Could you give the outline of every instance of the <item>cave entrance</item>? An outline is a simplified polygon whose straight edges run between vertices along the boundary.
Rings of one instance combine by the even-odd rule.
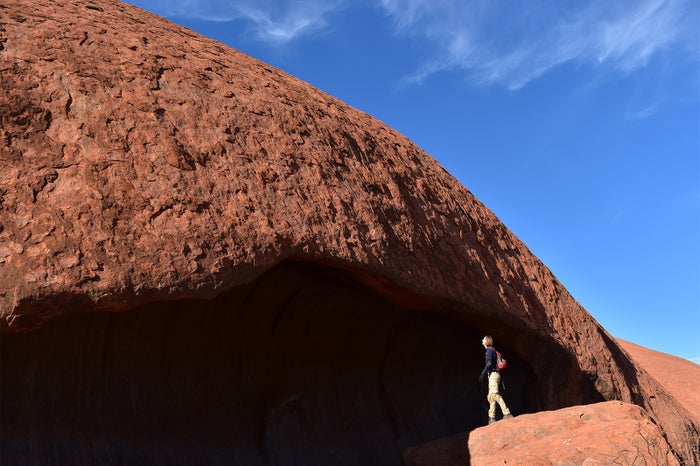
[[[72,314],[51,322],[35,332],[2,335],[2,464],[93,464],[400,464],[402,453],[410,446],[475,428],[486,423],[485,395],[476,380],[483,364],[482,330],[432,312],[409,311],[391,304],[347,274],[333,268],[306,262],[287,261],[273,268],[251,284],[234,289],[214,300],[186,300],[152,303],[127,312]],[[505,398],[514,413],[535,412],[534,376],[526,363],[510,353]]]

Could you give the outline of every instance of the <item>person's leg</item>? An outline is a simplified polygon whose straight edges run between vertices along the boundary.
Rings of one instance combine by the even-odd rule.
[[[497,372],[493,372],[489,374],[488,383],[488,392],[487,399],[490,405],[488,413],[489,417],[489,424],[496,421],[496,406],[500,397],[498,390],[498,384],[500,381],[500,376]]]
[[[497,402],[494,400],[492,400],[492,395],[488,395],[489,407],[488,413],[489,419],[489,423],[491,423],[495,421],[496,409]]]
[[[512,417],[512,416],[503,398],[499,393],[499,389],[501,377],[498,372],[492,372],[489,376],[489,392],[488,399],[491,404],[491,408],[489,411],[489,419],[495,419],[495,406],[497,403],[500,407],[504,418]]]
[[[513,417],[505,402],[502,396],[499,395],[497,403],[498,403],[500,407],[504,417],[505,418]]]
[[[491,394],[499,394],[500,374],[497,372],[490,372],[488,379],[488,392],[491,396]]]

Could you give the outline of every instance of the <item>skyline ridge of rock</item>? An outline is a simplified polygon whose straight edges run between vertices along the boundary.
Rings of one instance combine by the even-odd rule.
[[[460,183],[410,140],[372,117],[267,64],[140,9],[112,0],[47,1],[9,0],[0,5],[0,197],[0,329],[3,347],[3,429],[18,455],[40,429],[25,420],[61,416],[60,400],[76,387],[44,367],[71,367],[70,361],[83,361],[86,398],[76,398],[75,426],[88,437],[91,410],[100,408],[111,422],[100,435],[114,440],[115,454],[151,459],[166,453],[153,450],[142,457],[129,431],[155,436],[152,424],[140,425],[137,414],[123,425],[116,414],[122,404],[153,406],[153,424],[166,423],[170,406],[154,403],[156,387],[165,387],[174,375],[201,381],[201,396],[222,404],[221,413],[237,412],[226,396],[209,392],[222,383],[216,374],[200,374],[201,361],[219,361],[228,387],[251,406],[248,419],[262,422],[254,436],[224,415],[214,423],[239,434],[236,440],[255,438],[247,459],[289,454],[295,446],[281,442],[293,432],[309,442],[330,432],[319,413],[336,408],[333,428],[348,422],[360,439],[364,423],[377,422],[395,451],[458,429],[448,407],[478,426],[478,415],[469,413],[481,397],[457,369],[483,333],[492,333],[512,362],[513,385],[522,391],[515,403],[524,413],[613,399],[641,405],[659,423],[676,455],[689,463],[697,450],[698,427],[683,406],[632,360],[527,247]],[[377,353],[357,346],[357,371],[383,415],[380,423],[365,412],[352,416],[353,395],[325,376],[353,365],[352,354],[335,342],[362,321]],[[445,385],[425,387],[414,364],[445,365]],[[202,359],[187,373],[168,358],[174,353],[185,359],[188,334]],[[194,403],[192,388],[183,381],[170,395],[172,404]],[[297,363],[320,378],[317,383],[306,382],[284,368]],[[266,341],[287,345],[286,356],[272,357]],[[257,339],[238,333],[234,348],[222,328],[242,333],[241,322]],[[414,399],[428,393],[426,412],[413,412]],[[231,454],[220,431],[211,431],[224,456]],[[186,422],[175,423],[168,442],[188,431]],[[440,341],[446,341],[437,361],[425,354]],[[58,434],[71,427],[55,424],[51,442],[68,442]],[[258,395],[241,374],[270,390]],[[241,364],[244,353],[265,370]],[[84,446],[88,456],[100,442],[92,439]],[[109,375],[118,368],[132,385]],[[360,327],[346,345],[365,337]],[[56,392],[41,392],[41,379]],[[319,361],[319,353],[336,359]],[[455,394],[467,391],[464,402]]]

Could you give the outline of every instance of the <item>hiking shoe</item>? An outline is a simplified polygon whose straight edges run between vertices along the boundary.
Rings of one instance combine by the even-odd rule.
[[[494,423],[497,422],[496,418],[489,418],[488,423],[489,425]]]
[[[503,418],[504,419],[508,419],[513,418],[513,415],[511,414],[506,414],[508,415],[504,415]]]

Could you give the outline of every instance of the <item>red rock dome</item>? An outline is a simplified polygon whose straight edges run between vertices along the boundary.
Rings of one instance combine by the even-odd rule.
[[[424,151],[384,124],[297,79],[241,53],[139,9],[111,0],[4,0],[0,7],[0,328],[2,332],[2,464],[141,463],[396,464],[405,448],[482,425],[485,416],[476,379],[482,362],[481,335],[489,332],[509,359],[510,403],[518,414],[615,399],[644,406],[662,427],[676,456],[687,461],[696,453],[698,427],[685,410],[642,369],[634,364],[600,325],[572,298],[548,269],[478,200]]]

